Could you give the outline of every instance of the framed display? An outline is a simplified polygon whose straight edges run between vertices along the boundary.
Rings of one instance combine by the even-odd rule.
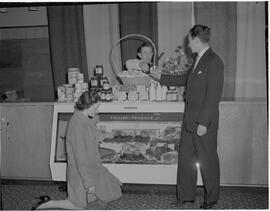
[[[96,125],[100,132],[99,140],[99,146],[100,156],[104,166],[122,182],[127,183],[164,184],[176,184],[178,152],[178,144],[180,139],[184,104],[180,102],[154,102],[145,104],[137,103],[130,105],[123,103],[102,103],[99,109],[99,121]],[[55,103],[54,108],[51,148],[50,163],[52,178],[55,181],[66,181],[66,164],[65,135],[68,122],[74,111],[73,103]],[[199,179],[199,184],[201,184],[201,179]]]

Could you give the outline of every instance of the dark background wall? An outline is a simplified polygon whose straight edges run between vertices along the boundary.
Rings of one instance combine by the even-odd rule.
[[[54,101],[55,99],[51,63],[49,41],[47,19],[46,7],[38,7],[38,11],[29,11],[27,7],[23,7],[19,8],[8,8],[8,13],[0,13],[0,95],[6,91],[14,90],[19,91],[21,97],[28,98],[32,101]]]

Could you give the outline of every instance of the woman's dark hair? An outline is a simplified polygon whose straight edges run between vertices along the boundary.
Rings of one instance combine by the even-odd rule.
[[[95,93],[94,92],[86,91],[79,97],[79,98],[75,105],[75,108],[81,111],[89,108],[95,103],[97,102],[97,98]]]
[[[196,37],[198,37],[202,42],[207,43],[210,41],[211,34],[211,30],[208,26],[200,25],[195,25],[190,29],[189,33],[193,40]]]

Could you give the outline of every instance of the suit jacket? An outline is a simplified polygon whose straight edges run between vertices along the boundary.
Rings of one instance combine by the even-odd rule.
[[[198,124],[206,126],[208,131],[214,131],[218,130],[219,114],[219,103],[221,99],[223,87],[224,77],[224,65],[220,57],[209,48],[203,55],[200,59],[194,71],[193,72],[194,63],[190,68],[185,74],[181,76],[161,75],[160,81],[161,85],[172,86],[186,86],[184,98],[185,102],[184,125],[189,132],[196,132]]]

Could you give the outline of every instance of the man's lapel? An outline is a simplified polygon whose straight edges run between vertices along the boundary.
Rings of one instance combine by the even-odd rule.
[[[199,60],[199,61],[194,70],[193,69],[193,74],[197,74],[200,70],[200,68],[205,61],[204,62],[206,55],[207,57],[207,53],[208,55],[212,50],[210,47],[203,55]]]

